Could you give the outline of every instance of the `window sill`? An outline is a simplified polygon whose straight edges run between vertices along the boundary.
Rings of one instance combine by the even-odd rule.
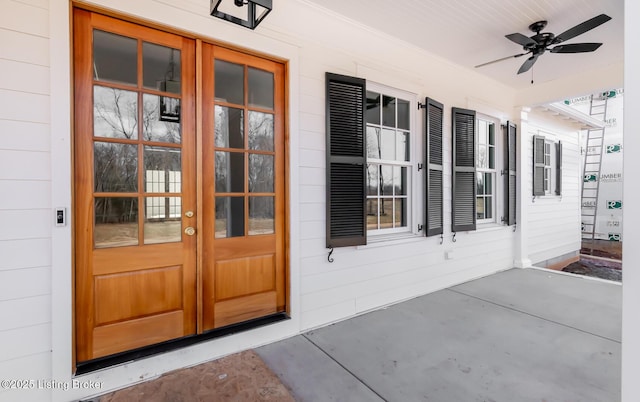
[[[502,229],[509,228],[509,226],[493,222],[491,223],[478,224],[476,228],[476,232],[484,232],[500,230]]]
[[[366,245],[356,246],[356,249],[364,249],[388,246],[416,242],[426,239],[422,234],[408,233],[398,233],[396,234],[388,234],[382,235],[368,236]]]

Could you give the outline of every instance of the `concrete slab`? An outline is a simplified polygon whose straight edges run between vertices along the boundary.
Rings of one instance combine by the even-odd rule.
[[[537,269],[513,269],[450,288],[455,291],[548,320],[570,326],[583,331],[620,342],[621,338],[622,313],[621,309],[622,301],[621,285]]]
[[[255,350],[271,369],[290,390],[296,401],[343,401],[347,402],[384,401],[369,388],[359,379],[355,377],[327,354],[303,336],[297,336],[283,341],[267,345]]]
[[[620,400],[620,343],[566,326],[449,290],[444,290],[310,332],[306,336],[322,349],[344,368],[367,384],[387,401],[613,401]],[[320,397],[312,400],[327,400]]]

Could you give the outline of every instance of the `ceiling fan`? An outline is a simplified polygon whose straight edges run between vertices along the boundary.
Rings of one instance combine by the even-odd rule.
[[[504,36],[508,39],[522,46],[525,52],[495,60],[475,66],[477,68],[512,58],[517,58],[526,55],[531,55],[522,65],[518,71],[518,74],[524,73],[530,69],[541,55],[548,50],[552,53],[579,53],[592,52],[600,47],[603,43],[592,43],[560,44],[597,27],[611,19],[612,18],[604,14],[599,15],[583,22],[556,36],[552,33],[548,32],[541,32],[546,26],[548,21],[539,21],[530,25],[529,29],[535,33],[535,35],[528,37],[520,33],[515,33]],[[553,45],[557,45],[550,48]]]

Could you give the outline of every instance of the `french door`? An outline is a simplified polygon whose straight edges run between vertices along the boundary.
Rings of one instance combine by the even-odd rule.
[[[76,359],[80,362],[127,351],[257,318],[286,310],[285,243],[284,69],[283,64],[78,9],[74,11],[74,74],[75,294]]]

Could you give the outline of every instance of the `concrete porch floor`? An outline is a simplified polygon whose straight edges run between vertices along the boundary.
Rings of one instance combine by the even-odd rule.
[[[255,351],[288,389],[296,401],[429,401],[455,402],[478,401],[587,401],[614,402],[620,400],[621,332],[621,288],[619,284],[537,269],[513,269],[423,296],[259,348]],[[216,401],[287,400],[288,396],[271,394],[265,398],[236,395],[217,395],[210,392],[181,400]],[[149,399],[130,399],[121,394],[122,400],[144,400],[173,401],[165,398]],[[120,391],[133,396],[140,385]],[[163,376],[155,381],[162,387]],[[193,380],[202,383],[202,376]]]

